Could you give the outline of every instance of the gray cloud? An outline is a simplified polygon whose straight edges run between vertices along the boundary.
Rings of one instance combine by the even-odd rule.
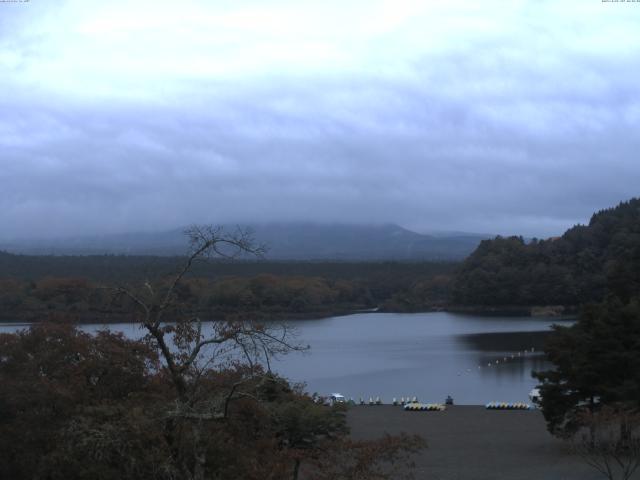
[[[632,26],[640,17],[640,5],[617,6],[604,4],[523,2],[521,8],[502,13],[498,3],[488,3],[476,21],[464,8],[439,9],[429,21],[438,35],[427,33],[409,4],[397,30],[376,34],[382,23],[370,22],[365,33],[338,29],[338,44],[310,28],[301,50],[287,50],[286,41],[302,34],[297,27],[288,37],[276,28],[239,41],[234,29],[253,25],[240,10],[222,20],[240,22],[219,35],[187,24],[183,47],[194,46],[183,71],[164,70],[158,49],[148,45],[141,34],[155,39],[155,29],[129,33],[130,24],[98,25],[114,37],[88,36],[88,46],[75,43],[85,25],[98,20],[86,12],[77,15],[72,1],[58,21],[67,22],[71,33],[52,23],[48,11],[32,12],[41,22],[34,27],[23,11],[0,24],[0,67],[8,74],[0,77],[0,211],[1,237],[69,234],[161,229],[189,223],[297,219],[325,221],[396,222],[418,230],[460,230],[545,236],[559,233],[576,222],[586,222],[593,211],[638,194],[640,103],[636,92],[640,66],[640,36]],[[216,46],[228,70],[209,67],[217,55],[198,57],[202,44]],[[169,51],[168,66],[183,65],[178,51]],[[143,38],[131,51],[119,50],[123,41]],[[305,51],[328,53],[316,63],[304,56]],[[230,37],[237,60],[221,46]],[[276,33],[275,45],[271,51],[262,44]],[[276,14],[291,4],[273,3]],[[361,12],[364,6],[355,4],[346,11]],[[221,12],[205,10],[214,21]],[[74,63],[85,58],[87,67]],[[264,50],[267,60],[255,56]]]

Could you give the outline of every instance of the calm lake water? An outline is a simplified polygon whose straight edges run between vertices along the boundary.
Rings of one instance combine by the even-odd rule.
[[[393,398],[416,396],[423,402],[441,402],[450,394],[458,404],[481,404],[491,401],[528,401],[527,395],[537,382],[531,377],[531,370],[541,370],[549,367],[541,351],[543,343],[552,323],[570,325],[572,320],[523,317],[490,317],[433,312],[415,314],[367,313],[313,320],[287,322],[297,328],[298,341],[311,347],[308,353],[295,353],[282,357],[272,364],[272,368],[293,381],[306,382],[308,391],[325,395],[335,391],[356,399],[380,396],[387,403]],[[129,324],[110,324],[108,328],[125,332],[129,337],[140,337],[139,327]],[[14,331],[21,327],[17,324],[0,324],[0,332]],[[84,325],[84,330],[95,331],[103,325]]]

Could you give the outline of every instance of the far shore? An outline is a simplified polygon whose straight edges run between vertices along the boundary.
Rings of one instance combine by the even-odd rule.
[[[516,316],[549,317],[551,318],[574,315],[578,312],[579,307],[571,305],[567,306],[563,305],[537,305],[533,306],[511,305],[487,306],[471,306],[451,305],[443,309],[448,312],[453,313],[494,316]]]
[[[259,321],[288,321],[321,319],[365,313],[421,313],[444,312],[459,314],[486,316],[541,317],[550,318],[557,318],[576,315],[579,307],[573,306],[456,306],[450,305],[411,310],[386,309],[382,307],[367,308],[360,306],[353,308],[340,307],[331,309],[301,312],[281,311],[242,311],[236,312],[228,311],[222,312],[218,311],[200,314],[201,318],[211,321],[220,321],[231,316],[245,318],[253,317]],[[69,321],[80,324],[104,324],[127,323],[132,321],[130,316],[124,314],[114,313],[88,312],[71,312],[60,314],[56,312],[43,311],[41,312],[29,312],[13,315],[4,312],[0,317],[0,324],[27,324],[36,323],[49,319],[52,314],[67,316]]]

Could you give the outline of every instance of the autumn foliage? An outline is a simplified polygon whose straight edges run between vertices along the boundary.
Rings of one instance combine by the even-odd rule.
[[[354,441],[349,438],[343,409],[326,407],[315,403],[297,387],[272,374],[256,375],[256,370],[238,365],[223,369],[201,371],[193,401],[201,403],[215,397],[229,398],[224,418],[193,418],[175,415],[178,393],[153,349],[144,342],[130,340],[109,331],[89,335],[68,324],[46,322],[15,334],[0,334],[0,477],[14,480],[40,478],[53,480],[170,479],[190,478],[189,467],[180,463],[193,457],[194,447],[205,448],[203,478],[212,479],[240,478],[261,480],[290,478],[331,479],[400,478],[407,473],[408,455],[423,446],[422,440],[414,437],[386,437],[377,441]]]

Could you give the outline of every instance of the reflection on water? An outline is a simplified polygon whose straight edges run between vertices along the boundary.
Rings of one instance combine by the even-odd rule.
[[[421,400],[431,402],[443,401],[449,393],[458,404],[477,404],[492,401],[526,401],[528,393],[536,382],[531,376],[531,370],[541,370],[549,367],[541,351],[551,323],[570,324],[571,320],[556,320],[522,317],[493,317],[451,314],[442,312],[416,314],[366,313],[348,316],[289,322],[297,328],[299,341],[312,347],[309,353],[297,353],[282,357],[272,365],[274,369],[294,381],[306,382],[308,391],[324,394],[337,391],[351,398],[381,396],[387,403],[394,397],[418,396]],[[107,327],[121,331],[131,338],[141,337],[142,333],[138,326],[130,324],[114,324]],[[15,331],[19,325],[0,325],[0,331]],[[104,326],[98,325],[84,325],[85,330],[94,331]]]
[[[528,349],[543,350],[545,339],[550,334],[550,329],[545,331],[529,331],[507,332],[477,333],[459,335],[458,339],[469,347],[475,350],[485,351],[506,350],[511,350],[522,351]]]
[[[519,383],[523,381],[528,381],[531,376],[531,371],[537,371],[550,368],[550,364],[546,361],[543,351],[545,341],[551,330],[541,331],[513,332],[470,334],[459,335],[455,337],[461,344],[461,350],[475,352],[478,373],[484,376],[497,376],[504,380]]]
[[[458,404],[477,404],[492,401],[526,401],[528,393],[537,382],[531,377],[531,370],[542,370],[549,367],[542,353],[543,342],[551,323],[570,324],[572,320],[555,320],[524,317],[494,317],[463,315],[436,312],[419,314],[383,314],[371,313],[309,321],[296,322],[301,340],[311,345],[311,353],[305,356],[285,357],[276,368],[289,378],[307,382],[308,390],[325,394],[334,390],[355,398],[381,395],[388,403],[393,397],[417,396],[422,400],[432,402],[443,401],[449,393]]]

